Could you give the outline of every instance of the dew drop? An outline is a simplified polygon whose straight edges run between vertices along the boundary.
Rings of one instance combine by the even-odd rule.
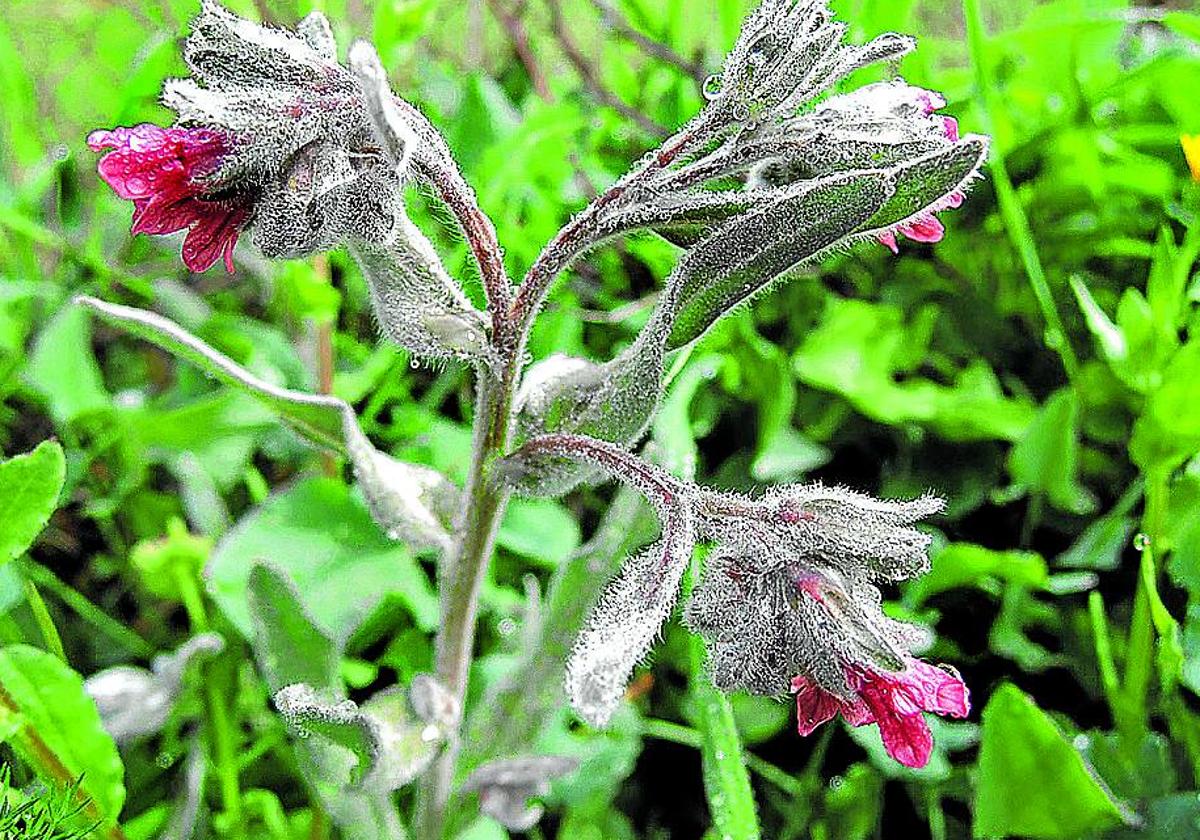
[[[409,362],[409,367],[414,370],[419,369],[419,362],[416,358],[412,358]]]
[[[163,751],[156,756],[155,763],[161,768],[165,769],[170,767],[175,761],[175,757],[172,753]]]
[[[1142,553],[1151,547],[1151,539],[1147,534],[1138,532],[1133,539],[1133,545],[1136,550]]]
[[[722,94],[722,87],[721,89],[722,80],[719,75],[714,74],[707,77],[704,81],[702,87],[702,92],[704,96],[709,102],[718,99]]]

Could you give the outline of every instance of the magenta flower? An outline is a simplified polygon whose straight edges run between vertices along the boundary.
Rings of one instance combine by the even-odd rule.
[[[98,162],[98,173],[120,197],[134,202],[132,233],[164,234],[187,230],[182,250],[183,263],[193,272],[204,271],[221,258],[229,272],[233,271],[232,253],[239,234],[250,219],[254,201],[250,195],[215,191],[213,177],[230,151],[230,141],[225,133],[201,128],[163,128],[149,123],[136,126],[94,131],[88,136],[88,146],[94,151],[113,149]]]
[[[890,756],[907,767],[920,768],[928,763],[933,744],[932,732],[921,714],[927,712],[961,718],[969,713],[969,691],[957,674],[910,657],[905,670],[895,673],[857,665],[846,668],[846,682],[855,696],[847,700],[826,690],[810,677],[798,676],[791,681],[796,700],[799,735],[806,736],[839,713],[851,726],[878,725],[884,746]]]
[[[955,209],[961,206],[965,197],[962,191],[953,191],[940,204],[924,211],[919,215],[877,235],[878,241],[890,249],[894,254],[898,254],[897,233],[915,242],[936,243],[943,238],[945,231],[943,224],[932,214],[947,209]],[[908,98],[916,105],[922,118],[933,120],[935,129],[952,143],[958,142],[960,138],[958,122],[954,117],[938,114],[938,110],[946,106],[946,100],[938,92],[914,87],[907,87]]]

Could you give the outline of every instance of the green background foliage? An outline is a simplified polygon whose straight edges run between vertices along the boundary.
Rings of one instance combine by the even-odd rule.
[[[741,488],[816,478],[894,497],[935,490],[950,501],[934,528],[933,573],[888,594],[890,611],[935,631],[928,659],[955,663],[971,688],[974,711],[966,722],[931,721],[938,745],[928,767],[910,771],[887,759],[876,731],[831,725],[801,740],[785,703],[713,693],[694,643],[675,621],[608,731],[590,731],[560,708],[526,731],[481,736],[582,759],[582,771],[554,785],[536,838],[1182,837],[1200,833],[1200,580],[1200,199],[1180,139],[1200,132],[1200,14],[1189,4],[1085,0],[839,0],[833,4],[858,41],[888,29],[919,34],[922,47],[899,68],[909,81],[943,92],[964,129],[994,135],[992,164],[938,244],[859,248],[793,278],[713,329],[677,366],[653,439],[662,462],[707,484]],[[379,533],[340,465],[310,450],[264,405],[69,304],[80,293],[166,314],[266,382],[316,392],[323,346],[333,347],[332,393],[352,405],[377,446],[463,481],[470,447],[470,380],[460,368],[419,369],[377,337],[364,282],[347,256],[274,265],[239,250],[237,274],[187,275],[174,240],[128,236],[129,208],[99,182],[83,139],[92,128],[171,119],[155,101],[162,78],[184,73],[177,46],[197,0],[7,0],[0,18],[0,452],[0,573],[0,754],[22,789],[35,778],[64,784],[80,773],[92,816],[134,838],[158,836],[192,801],[204,815],[196,836],[273,839],[331,836],[331,793],[305,781],[318,746],[298,747],[268,702],[269,645],[249,617],[258,563],[291,579],[289,649],[315,639],[323,680],[354,701],[429,670],[438,607],[432,562]],[[339,42],[373,37],[398,93],[417,102],[444,133],[498,229],[510,270],[519,275],[565,219],[702,103],[700,83],[732,43],[750,0],[326,0]],[[535,594],[594,531],[614,490],[605,486],[511,507],[487,583],[470,702],[477,702],[528,652]],[[567,273],[535,331],[530,351],[608,358],[634,337],[678,249],[648,235],[609,245]],[[142,664],[210,628],[227,637],[226,650],[189,681],[163,732],[117,750],[98,724],[78,678],[119,663]],[[413,214],[478,300],[467,251],[426,196],[413,193]],[[308,0],[238,0],[229,6],[250,17],[291,25],[315,6]],[[650,537],[653,520],[625,500],[606,522],[617,548]],[[557,681],[565,642],[545,632],[546,679]],[[652,54],[613,22],[669,47],[678,61]],[[460,837],[504,838],[499,824],[479,818]],[[575,578],[576,591],[594,591],[602,580]]]

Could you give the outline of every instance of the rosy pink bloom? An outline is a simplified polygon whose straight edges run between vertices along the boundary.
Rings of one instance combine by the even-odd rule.
[[[94,151],[114,149],[99,160],[98,172],[120,197],[134,202],[132,233],[165,234],[187,229],[182,252],[184,264],[194,272],[204,271],[222,257],[228,272],[233,272],[232,252],[240,231],[247,224],[253,208],[252,198],[246,195],[214,196],[208,177],[214,174],[231,149],[227,136],[221,132],[199,128],[163,128],[150,124],[95,131],[88,136],[88,145]]]
[[[890,756],[903,765],[916,768],[925,766],[930,758],[933,743],[931,731],[923,716],[925,711],[961,718],[969,713],[969,693],[965,684],[957,674],[910,657],[905,671],[893,673],[860,666],[849,666],[846,671],[847,683],[856,696],[853,700],[845,700],[824,689],[809,677],[799,676],[792,679],[792,690],[796,698],[799,734],[806,736],[839,713],[852,726],[878,724],[884,746]]]
[[[946,197],[940,206],[934,208],[922,216],[877,235],[877,240],[891,250],[894,254],[898,254],[897,233],[916,242],[935,243],[941,241],[945,232],[944,226],[932,213],[938,210],[958,208],[962,204],[964,197],[961,192],[955,191]],[[946,106],[946,100],[938,92],[917,88],[915,99],[925,116],[933,116],[937,110]],[[952,142],[957,142],[960,138],[958,122],[954,117],[941,115],[942,130],[946,138]]]

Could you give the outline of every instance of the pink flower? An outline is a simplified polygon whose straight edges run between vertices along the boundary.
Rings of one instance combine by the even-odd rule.
[[[932,213],[944,209],[955,209],[961,205],[964,199],[963,192],[956,191],[949,194],[940,206],[927,211],[921,216],[898,225],[893,229],[877,234],[877,240],[891,250],[894,254],[898,254],[897,233],[915,242],[934,243],[941,241],[946,229]],[[950,142],[958,142],[960,138],[958,122],[954,117],[935,114],[938,110],[946,106],[946,100],[938,92],[917,88],[909,88],[915,92],[912,99],[926,117],[937,117],[940,121],[940,131]]]
[[[799,735],[806,736],[839,713],[852,726],[878,724],[884,746],[890,756],[905,766],[916,768],[925,766],[930,758],[933,743],[931,731],[922,714],[927,711],[959,718],[965,717],[969,711],[969,693],[965,684],[957,674],[910,657],[904,671],[893,673],[856,665],[846,668],[847,685],[856,696],[848,701],[826,690],[807,676],[796,676],[791,683],[796,699]]]
[[[227,134],[203,128],[163,128],[149,123],[136,126],[94,131],[88,136],[88,146],[94,151],[113,149],[98,162],[98,173],[120,197],[134,202],[132,233],[165,234],[187,229],[182,251],[184,264],[194,272],[204,271],[222,257],[229,273],[233,271],[232,252],[239,234],[249,220],[254,200],[245,194],[215,196],[211,179],[231,150]]]

